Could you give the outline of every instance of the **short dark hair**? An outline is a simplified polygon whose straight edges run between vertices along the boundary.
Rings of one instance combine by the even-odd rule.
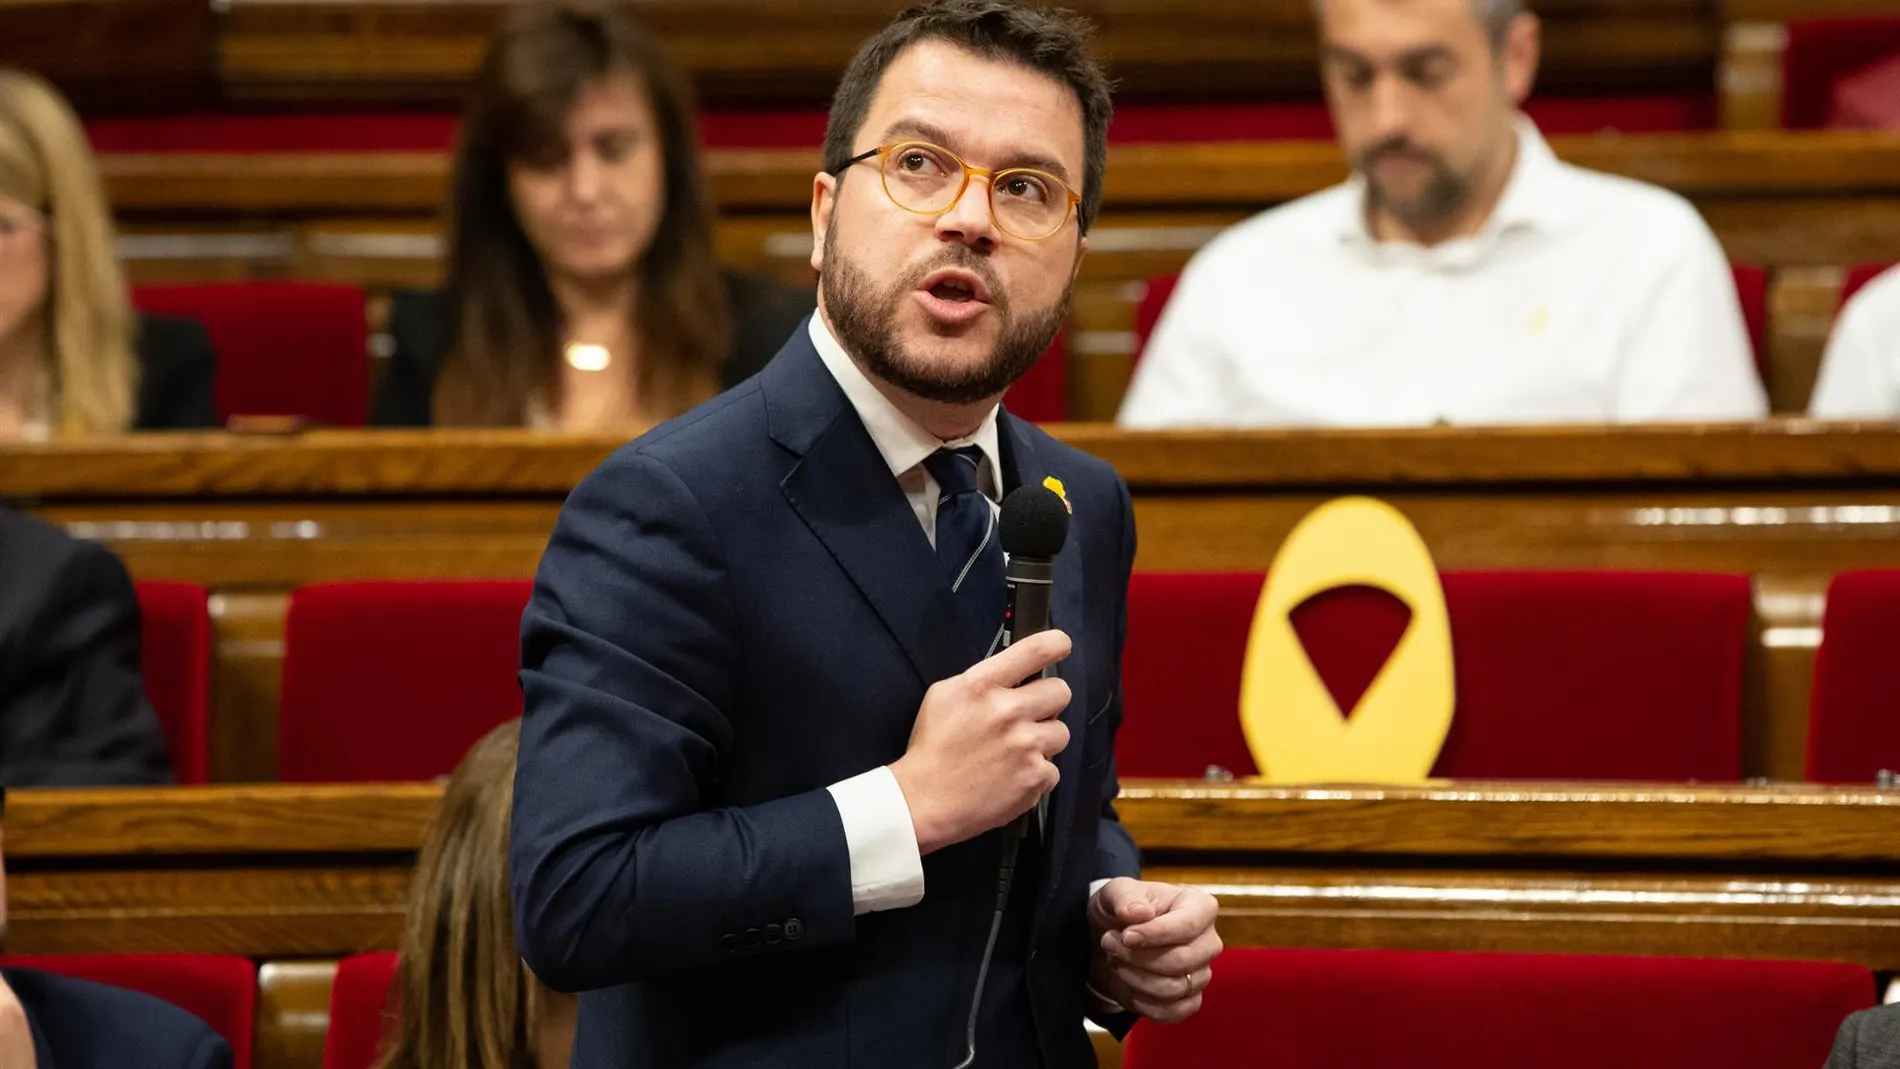
[[[1081,232],[1087,233],[1099,209],[1107,159],[1106,136],[1112,113],[1112,83],[1091,50],[1092,26],[1067,10],[1030,7],[1007,0],[930,0],[904,10],[861,47],[843,75],[832,100],[824,146],[824,169],[837,174],[856,153],[853,147],[887,67],[910,47],[930,41],[944,41],[986,59],[1016,63],[1061,81],[1074,91],[1081,108],[1084,126],[1085,168],[1079,217]]]

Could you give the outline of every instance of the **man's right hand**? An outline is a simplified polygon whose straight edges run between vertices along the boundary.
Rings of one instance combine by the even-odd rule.
[[[1026,680],[1070,655],[1070,637],[1050,629],[1029,636],[957,676],[937,682],[926,692],[905,755],[890,767],[908,803],[920,853],[928,854],[1000,827],[1032,808],[1041,796],[1054,790],[1060,777],[1053,759],[1069,744],[1070,730],[1058,719],[1072,700],[1068,684],[1059,678]]]

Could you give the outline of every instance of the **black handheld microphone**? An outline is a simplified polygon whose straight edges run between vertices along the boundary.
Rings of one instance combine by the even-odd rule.
[[[1064,499],[1043,485],[1024,485],[1009,493],[1002,502],[1000,513],[1001,546],[1006,555],[1005,577],[1007,597],[1000,647],[1005,648],[1024,637],[1049,629],[1054,567],[1053,560],[1066,542],[1070,511]],[[1024,815],[1011,830],[1020,837],[1028,831],[1029,813]],[[1046,816],[1047,797],[1038,800],[1036,815],[1039,820]],[[1057,674],[1054,665],[1043,668],[1041,679]]]
[[[1005,571],[1007,602],[998,648],[1006,648],[1021,638],[1049,628],[1054,558],[1066,542],[1070,510],[1062,498],[1045,486],[1024,484],[1004,497],[1000,510],[1001,546],[1007,556]],[[1031,820],[1041,818],[1046,808],[1046,797],[1039,800],[1035,809],[1018,817],[1004,828],[995,908],[972,995],[966,1027],[967,1054],[953,1069],[970,1069],[977,1056],[977,1023],[987,977],[1009,897],[1021,841],[1027,836]],[[1039,674],[1043,679],[1056,673],[1052,665]]]

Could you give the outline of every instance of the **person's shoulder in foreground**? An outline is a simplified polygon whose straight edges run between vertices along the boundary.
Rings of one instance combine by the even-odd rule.
[[[1842,1024],[1824,1069],[1893,1069],[1900,1066],[1900,1005],[1884,1005],[1852,1014]]]
[[[37,518],[0,506],[0,781],[13,786],[95,786],[168,783],[169,765],[161,729],[145,698],[139,662],[140,636],[137,594],[123,565],[105,546],[75,538]]]
[[[32,1069],[227,1069],[235,1063],[229,1044],[203,1021],[184,1010],[153,996],[96,983],[27,969],[0,969],[0,979],[15,995],[31,1031],[37,1063]]]
[[[1843,307],[1833,329],[1810,405],[1811,415],[1824,419],[1890,419],[1900,415],[1900,269],[1891,269],[1864,285]]]

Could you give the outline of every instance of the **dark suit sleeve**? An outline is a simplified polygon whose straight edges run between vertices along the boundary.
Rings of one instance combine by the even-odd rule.
[[[1092,879],[1098,880],[1125,876],[1137,879],[1141,873],[1139,850],[1120,820],[1113,804],[1120,791],[1114,755],[1114,735],[1121,723],[1123,697],[1119,679],[1127,622],[1126,596],[1136,545],[1132,505],[1125,485],[1118,477],[1117,484],[1122,516],[1121,550],[1117,574],[1118,588],[1122,593],[1117,623],[1114,663],[1118,682],[1105,716],[1109,718],[1109,756],[1102,771],[1101,811],[1098,817],[1095,864]],[[1136,1022],[1136,1014],[1090,1011],[1089,1018],[1120,1040],[1125,1038]]]
[[[794,288],[757,276],[729,272],[726,280],[733,325],[729,357],[720,374],[722,388],[730,388],[762,370],[815,308],[815,292],[807,288]]]
[[[445,354],[446,335],[444,318],[446,306],[438,293],[398,293],[393,295],[388,331],[394,347],[374,397],[371,410],[371,425],[383,427],[427,427],[433,424],[433,393]]]
[[[221,1036],[207,1031],[190,1052],[180,1063],[181,1069],[234,1069],[234,1056],[231,1047]]]
[[[1857,1054],[1859,1025],[1865,1016],[1865,1012],[1853,1014],[1846,1018],[1839,1029],[1833,1048],[1823,1069],[1856,1069],[1858,1063]]]
[[[1109,758],[1105,764],[1101,789],[1102,809],[1099,817],[1094,879],[1103,879],[1121,876],[1138,877],[1141,873],[1139,852],[1132,838],[1120,822],[1113,804],[1120,791],[1114,756],[1114,736],[1122,720],[1123,691],[1119,681],[1123,649],[1127,627],[1126,593],[1136,548],[1136,536],[1132,505],[1126,486],[1117,478],[1117,487],[1121,505],[1122,525],[1121,552],[1117,576],[1121,597],[1116,631],[1114,664],[1117,682],[1110,708],[1104,715],[1109,718]]]
[[[845,944],[856,938],[848,850],[836,804],[824,788],[740,808],[720,806],[720,757],[734,744],[735,726],[729,718],[746,668],[739,660],[738,623],[714,529],[688,488],[663,463],[625,451],[576,488],[555,526],[524,621],[521,679],[525,702],[516,785],[511,861],[519,949],[535,974],[560,991],[594,988],[765,955]],[[765,943],[756,934],[776,924],[784,938]]]
[[[97,786],[169,783],[169,760],[159,723],[145,696],[140,665],[140,623],[135,591],[122,565],[105,547],[81,541],[59,563],[47,597],[25,630],[27,649],[22,692],[2,697],[6,716],[0,719],[0,782],[10,786]]]
[[[141,316],[136,346],[141,367],[138,430],[168,430],[214,428],[221,425],[216,405],[215,387],[218,359],[213,343],[202,325],[193,319],[179,317]]]

